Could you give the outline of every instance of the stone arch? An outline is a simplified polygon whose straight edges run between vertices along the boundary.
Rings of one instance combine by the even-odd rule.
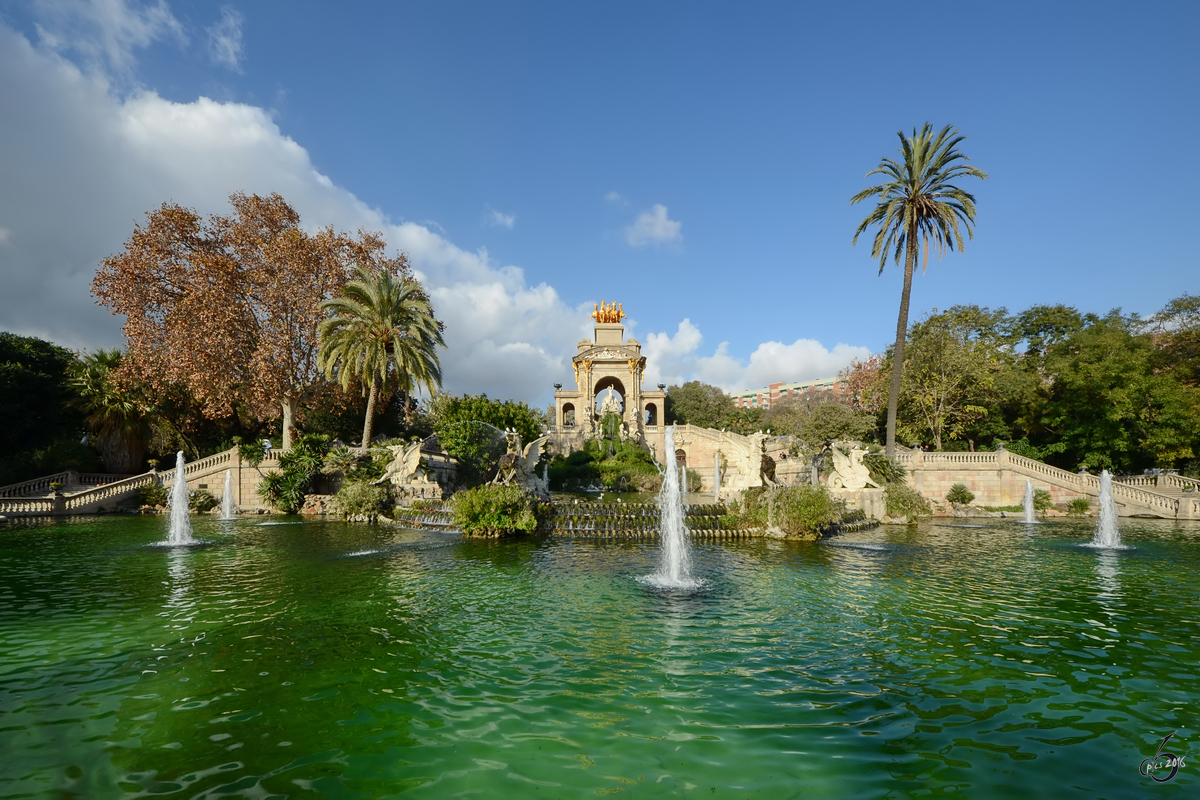
[[[687,452],[683,449],[677,449],[675,452],[676,460],[679,468],[686,471],[687,465]]]
[[[568,402],[563,404],[562,409],[562,426],[565,428],[574,428],[576,424],[576,414],[575,407],[573,403]]]
[[[645,426],[658,426],[658,410],[655,403],[647,403],[645,407],[644,422]]]
[[[594,385],[592,401],[592,407],[593,413],[599,414],[599,406],[603,399],[602,396],[611,385],[616,394],[620,397],[622,408],[622,415],[625,412],[628,395],[622,382],[617,378],[613,376],[607,376],[598,380]]]

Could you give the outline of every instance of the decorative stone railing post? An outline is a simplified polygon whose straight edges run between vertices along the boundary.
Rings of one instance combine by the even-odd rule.
[[[66,499],[60,487],[54,487],[53,491],[52,508],[51,513],[54,515],[64,515],[67,513],[66,504]]]

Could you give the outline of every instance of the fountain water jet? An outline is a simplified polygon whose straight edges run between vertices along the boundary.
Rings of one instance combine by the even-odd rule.
[[[662,555],[659,571],[639,579],[643,583],[662,588],[680,588],[689,589],[701,586],[703,582],[691,576],[691,560],[677,465],[675,457],[674,426],[666,428],[664,450],[667,455],[665,473],[658,499],[660,514],[660,533],[662,541]]]
[[[170,516],[168,536],[166,544],[172,546],[195,544],[191,529],[189,502],[189,494],[186,481],[184,454],[182,450],[177,453],[175,480],[169,499]]]
[[[221,507],[221,520],[231,520],[235,519],[237,510],[234,502],[232,484],[232,470],[226,470],[225,481]]]
[[[1112,480],[1109,471],[1103,470],[1100,477],[1100,487],[1099,502],[1100,510],[1099,521],[1090,546],[1105,549],[1123,549],[1118,528],[1116,509],[1112,494]]]
[[[1025,492],[1023,501],[1024,519],[1023,521],[1028,524],[1035,524],[1039,521],[1036,519],[1034,501],[1035,493],[1031,479],[1027,479]]]

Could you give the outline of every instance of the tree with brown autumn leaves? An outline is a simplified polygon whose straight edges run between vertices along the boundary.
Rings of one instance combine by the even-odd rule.
[[[122,369],[160,392],[183,386],[196,398],[208,418],[229,416],[235,403],[243,403],[263,420],[282,416],[283,449],[291,448],[299,405],[330,387],[318,365],[318,326],[325,316],[321,303],[337,295],[359,265],[408,271],[384,256],[385,242],[376,234],[360,232],[355,238],[326,227],[311,234],[302,229],[298,213],[278,194],[263,197],[238,193],[231,196],[232,213],[202,218],[197,212],[169,202],[147,215],[146,224],[137,226],[122,252],[103,260],[91,287],[99,302],[127,318],[123,330],[129,349]]]

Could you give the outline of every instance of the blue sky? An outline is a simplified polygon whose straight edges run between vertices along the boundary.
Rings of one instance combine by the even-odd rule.
[[[894,334],[900,272],[891,265],[880,278],[867,243],[849,244],[865,208],[848,204],[870,168],[895,151],[897,129],[952,123],[968,136],[961,149],[992,177],[973,186],[979,209],[977,237],[914,282],[913,315],[962,302],[1022,309],[1038,302],[1151,313],[1182,292],[1197,293],[1200,92],[1200,4],[922,4],[919,16],[898,14],[895,4],[500,3],[94,3],[45,1],[0,4],[0,176],[0,270],[16,279],[0,305],[0,327],[81,346],[115,343],[120,322],[89,306],[86,284],[99,259],[119,248],[141,213],[169,198],[211,212],[233,191],[282,191],[310,224],[376,228],[408,253],[434,290],[448,324],[448,388],[543,400],[550,382],[570,379],[569,359],[594,301],[621,300],[652,360],[652,380],[700,378],[731,389],[826,376],[854,356],[883,349]],[[67,194],[70,218],[87,218],[69,244],[43,219],[61,215]]]

